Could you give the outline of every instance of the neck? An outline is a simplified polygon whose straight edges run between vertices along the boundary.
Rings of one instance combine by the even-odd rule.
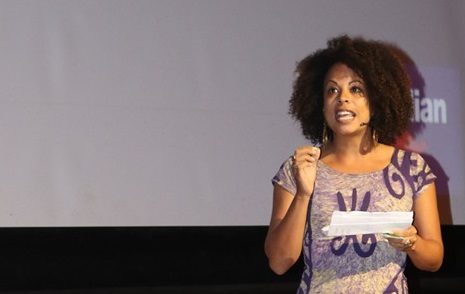
[[[347,136],[335,135],[332,141],[328,144],[327,148],[328,152],[334,153],[337,156],[349,156],[353,157],[366,155],[371,152],[376,148],[376,144],[373,139],[371,129],[367,128],[366,131],[359,135],[355,136]]]

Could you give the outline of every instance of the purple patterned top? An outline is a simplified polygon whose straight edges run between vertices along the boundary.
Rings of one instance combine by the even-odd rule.
[[[303,249],[305,267],[297,294],[299,293],[408,293],[407,281],[403,273],[407,254],[390,246],[381,234],[369,234],[338,237],[327,237],[321,229],[329,224],[333,211],[411,211],[416,197],[436,178],[422,157],[418,153],[394,149],[390,164],[380,171],[358,174],[340,173],[318,160],[314,192],[309,205]],[[271,182],[281,186],[295,196],[296,186],[289,158],[281,167]]]

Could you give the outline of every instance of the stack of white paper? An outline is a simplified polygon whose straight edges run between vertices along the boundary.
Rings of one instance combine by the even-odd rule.
[[[323,232],[327,232],[327,236],[338,236],[362,234],[385,233],[395,230],[400,230],[408,228],[411,224],[413,220],[413,212],[376,212],[354,211],[349,212],[343,211],[334,211],[332,215],[330,226],[323,228]]]

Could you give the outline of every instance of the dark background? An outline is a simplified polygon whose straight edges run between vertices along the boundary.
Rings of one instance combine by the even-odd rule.
[[[5,293],[144,293],[295,293],[298,285],[303,264],[301,261],[283,276],[278,276],[269,270],[263,248],[267,226],[219,227],[87,227],[45,228],[0,228],[0,292]],[[445,249],[444,265],[437,273],[420,272],[409,264],[406,271],[411,293],[462,293],[465,289],[465,257],[462,240],[465,235],[465,226],[442,226]]]

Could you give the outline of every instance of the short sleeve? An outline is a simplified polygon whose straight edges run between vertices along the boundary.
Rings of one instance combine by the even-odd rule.
[[[436,180],[436,176],[422,156],[420,154],[413,152],[410,159],[411,164],[410,169],[410,173],[412,177],[413,182],[414,198],[418,196],[432,183]]]
[[[274,185],[278,184],[279,185],[285,189],[293,195],[295,195],[296,191],[296,185],[294,176],[292,170],[292,165],[290,157],[289,159],[284,162],[281,166],[276,174],[272,179],[272,184]]]

